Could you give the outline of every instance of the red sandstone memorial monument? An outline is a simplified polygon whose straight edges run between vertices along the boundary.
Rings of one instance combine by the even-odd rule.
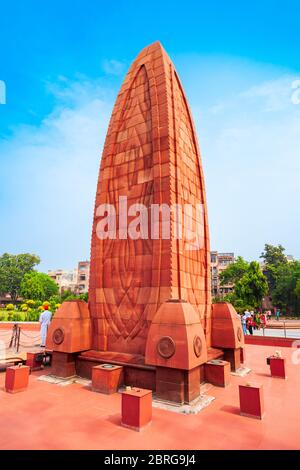
[[[47,347],[53,349],[53,373],[64,377],[76,374],[91,378],[93,366],[106,363],[122,366],[122,384],[152,389],[158,398],[179,403],[192,401],[200,395],[200,383],[205,380],[205,369],[210,366],[210,376],[214,365],[230,362],[231,370],[240,367],[240,356],[244,340],[239,318],[231,304],[212,304],[210,292],[210,248],[204,179],[199,148],[191,114],[180,80],[170,59],[158,41],[142,50],[131,66],[118,95],[112,114],[103,151],[96,196],[91,249],[91,267],[89,297],[89,305],[78,301],[64,303],[55,315],[48,334]],[[148,219],[140,236],[131,237],[128,228],[136,216],[131,210],[132,206],[140,215],[146,209],[147,215],[153,215],[153,207],[171,207],[168,222],[162,210],[158,219]],[[183,217],[179,213],[183,206],[202,207],[200,229],[197,234],[196,244],[178,235],[197,222],[194,211]],[[114,207],[115,220],[111,220],[105,237],[98,232],[107,215],[106,207]],[[170,237],[162,235],[164,224],[169,228]]]

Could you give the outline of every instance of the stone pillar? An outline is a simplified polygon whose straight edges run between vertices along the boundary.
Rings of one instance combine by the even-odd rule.
[[[251,417],[259,419],[262,419],[264,415],[264,406],[263,385],[257,384],[249,384],[245,385],[239,385],[240,412],[240,414],[244,416]]]
[[[152,419],[152,391],[145,389],[133,388],[122,393],[122,417],[121,422],[122,426],[129,428],[136,431],[141,431],[145,427],[151,423]]]
[[[91,345],[91,325],[88,304],[80,300],[64,302],[55,314],[48,331],[46,344],[47,348],[53,351],[52,360],[52,374],[61,377],[70,377],[76,375],[75,364],[75,357],[81,352],[90,349]]]
[[[5,391],[11,393],[15,393],[23,391],[28,387],[30,369],[29,366],[11,366],[6,369],[5,384]]]
[[[185,391],[184,398],[184,402],[189,403],[199,397],[200,393],[200,366],[197,367],[188,371],[185,371],[185,375],[184,390]]]
[[[236,370],[240,368],[241,364],[241,357],[240,348],[233,348],[229,349],[224,349],[224,360],[229,362],[230,363],[231,371],[235,372]]]
[[[75,364],[75,360],[76,354],[69,353],[57,352],[53,351],[52,358],[52,363],[51,374],[59,377],[66,378],[76,375]]]
[[[230,363],[226,361],[220,360],[210,360],[205,365],[205,375],[207,382],[208,382],[214,385],[224,387],[228,385],[230,381]]]
[[[92,390],[96,392],[107,394],[112,394],[117,392],[122,383],[123,367],[111,364],[101,364],[93,367],[92,372]]]
[[[232,305],[225,302],[212,304],[212,347],[223,349],[224,353],[224,360],[230,362],[232,372],[235,371],[240,367],[241,361],[241,350],[244,346],[244,336],[242,328],[240,316],[237,313]]]
[[[200,366],[207,361],[207,347],[204,332],[197,313],[194,307],[189,303],[178,299],[174,299],[164,303],[159,309],[153,320],[150,328],[146,346],[145,364],[156,366],[156,395],[160,399],[177,403],[189,403],[200,396]]]

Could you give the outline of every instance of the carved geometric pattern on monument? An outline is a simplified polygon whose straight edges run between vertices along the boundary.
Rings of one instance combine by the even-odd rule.
[[[174,71],[173,88],[175,108],[174,113],[176,117],[177,157],[177,178],[179,203],[183,205],[186,204],[191,204],[195,210],[196,204],[205,204],[205,191],[203,185],[203,176],[201,173],[201,166],[199,151],[197,146],[195,133],[193,127],[191,115],[178,78]],[[184,282],[181,277],[181,286],[182,298],[196,306],[205,305],[205,311],[201,312],[206,319],[208,302],[207,293],[207,289],[210,288],[207,284],[206,273],[209,268],[206,254],[208,250],[207,240],[208,236],[205,224],[206,220],[206,214],[204,211],[204,223],[201,234],[203,244],[201,248],[192,250],[186,250],[188,242],[184,242],[184,250],[185,255],[184,264],[184,270],[181,266],[180,272],[184,272]],[[195,230],[196,224],[194,219],[192,229]],[[182,256],[178,263],[183,263]],[[206,325],[204,321],[203,327],[206,329]]]
[[[108,188],[108,202],[118,208],[119,196],[126,195],[129,202],[140,203],[149,208],[153,201],[153,170],[152,127],[151,104],[148,79],[145,67],[141,66],[129,90],[120,117],[120,124],[116,134],[113,150],[114,159],[122,159],[122,165],[112,165]],[[134,240],[130,238],[120,240],[117,232],[117,239],[103,241],[104,249],[103,278],[105,287],[112,288],[113,302],[107,296],[104,311],[109,325],[117,338],[121,336],[125,339],[137,336],[145,326],[146,308],[148,300],[145,296],[143,304],[136,304],[139,292],[137,280],[142,280],[141,285],[147,285],[146,279],[151,269],[151,264],[146,267],[137,255],[153,255],[152,240],[142,239]]]
[[[184,94],[172,63],[158,42],[141,51],[128,73],[121,88],[113,110],[104,147],[96,195],[96,208],[103,203],[117,205],[120,196],[128,196],[128,205],[141,202],[148,207],[153,203],[205,203],[205,193],[199,151],[190,113]],[[203,250],[184,252],[181,239],[178,244],[174,237],[174,219],[171,214],[171,240],[119,240],[99,240],[96,234],[98,219],[95,213],[91,251],[90,298],[91,314],[93,321],[93,340],[96,347],[143,354],[150,323],[161,303],[171,298],[178,298],[182,292],[181,298],[191,302],[199,312],[202,320],[209,316],[209,260],[208,233],[205,225],[206,245]],[[202,323],[206,333],[205,319]]]

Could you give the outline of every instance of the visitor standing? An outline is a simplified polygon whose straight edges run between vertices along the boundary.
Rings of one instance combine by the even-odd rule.
[[[247,325],[247,321],[248,315],[247,317],[246,313],[245,311],[241,318],[242,326],[244,334],[244,335],[248,335]]]
[[[48,328],[50,324],[52,315],[52,313],[49,309],[48,305],[46,305],[42,308],[44,308],[44,312],[41,313],[39,320],[41,327],[41,347],[45,347],[47,334]]]
[[[279,321],[280,313],[280,309],[278,308],[276,308],[276,320]]]
[[[250,312],[249,312],[247,308],[244,313],[244,314],[246,317],[247,318],[251,316]]]
[[[267,321],[267,317],[266,313],[261,313],[260,318],[260,323],[263,329],[264,327],[265,329]]]
[[[253,335],[253,317],[251,316],[250,315],[247,319],[247,327],[250,334],[251,335]]]
[[[256,312],[254,316],[255,322],[255,329],[259,329],[260,327],[260,322],[261,324],[260,317],[260,313],[258,312]]]

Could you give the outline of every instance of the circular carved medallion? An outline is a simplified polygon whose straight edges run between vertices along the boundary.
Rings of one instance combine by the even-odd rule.
[[[194,354],[195,352],[196,357],[200,357],[202,350],[202,343],[201,339],[197,334],[194,338],[193,344],[194,350]]]
[[[60,345],[64,340],[65,335],[64,332],[61,328],[57,328],[53,333],[52,338],[53,341],[56,345]]]
[[[157,346],[157,350],[160,356],[166,359],[167,359],[173,356],[175,352],[176,347],[174,342],[172,338],[170,337],[166,336],[159,339]]]
[[[237,332],[237,337],[240,342],[242,338],[242,331],[241,327],[238,327]]]

